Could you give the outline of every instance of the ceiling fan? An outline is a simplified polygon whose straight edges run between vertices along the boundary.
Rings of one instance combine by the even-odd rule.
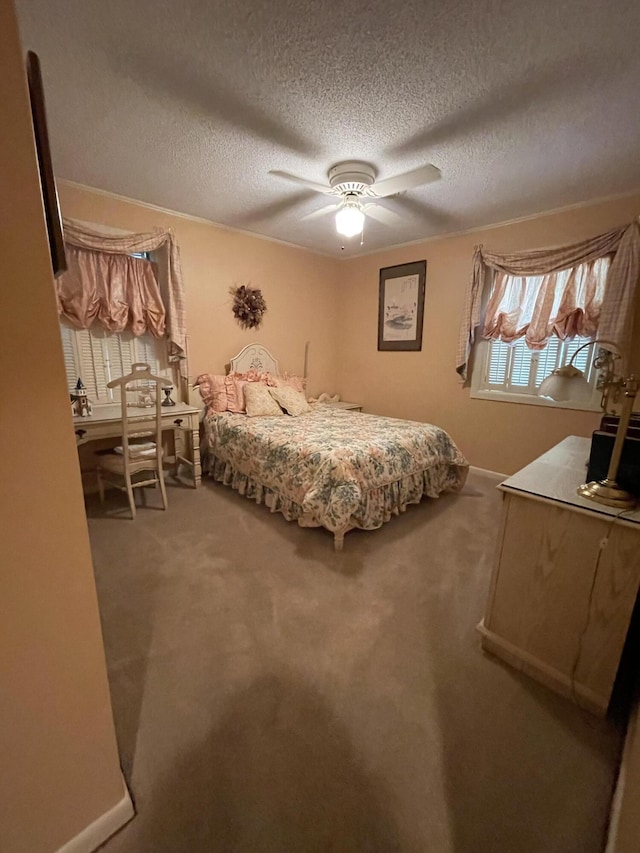
[[[333,166],[328,173],[328,185],[318,183],[281,171],[271,171],[270,174],[302,185],[317,192],[337,197],[338,201],[306,215],[301,219],[313,219],[336,212],[336,231],[344,237],[352,237],[362,233],[365,219],[365,214],[386,225],[396,225],[402,218],[392,211],[376,203],[377,199],[394,195],[440,179],[440,172],[438,168],[430,164],[397,176],[376,182],[376,170],[369,164],[357,161],[346,161]]]

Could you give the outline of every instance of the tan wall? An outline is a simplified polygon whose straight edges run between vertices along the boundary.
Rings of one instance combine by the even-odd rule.
[[[569,434],[590,435],[600,419],[597,414],[520,404],[471,399],[468,389],[462,389],[454,367],[460,313],[475,244],[480,242],[497,250],[519,250],[576,240],[630,220],[640,209],[640,195],[598,204],[460,236],[394,249],[343,262],[72,185],[60,185],[62,212],[69,217],[125,230],[142,231],[157,226],[174,228],[180,246],[186,289],[191,376],[207,371],[220,373],[230,357],[247,343],[258,340],[268,346],[281,360],[281,369],[302,372],[305,341],[311,340],[309,390],[312,395],[322,391],[339,391],[344,399],[359,401],[371,412],[434,422],[449,430],[474,465],[510,474]],[[427,283],[422,351],[417,353],[377,352],[378,271],[380,267],[427,258]],[[229,286],[247,281],[263,289],[269,309],[260,331],[242,331],[231,315]]]
[[[0,398],[0,446],[19,450],[3,454],[0,517],[0,847],[3,853],[47,853],[57,849],[121,800],[123,791],[112,719],[80,477],[67,394],[23,69],[23,60],[11,3],[0,3],[0,31],[2,35],[0,86],[0,338],[5,367]]]
[[[305,342],[310,341],[309,366],[309,393],[335,388],[337,379],[337,326],[335,321],[338,293],[337,282],[340,265],[337,260],[216,226],[63,183],[59,188],[62,211],[65,216],[130,231],[144,231],[156,226],[173,228],[180,250],[185,282],[190,374],[194,376],[202,372],[224,373],[224,366],[245,344],[257,341],[267,346],[280,360],[281,369],[302,374]],[[259,331],[243,331],[232,316],[229,286],[249,282],[263,291],[268,309]]]
[[[361,401],[368,412],[433,422],[449,430],[473,465],[504,473],[513,473],[569,434],[590,435],[600,419],[597,414],[520,404],[471,399],[468,389],[462,389],[454,365],[462,303],[470,272],[473,249],[479,242],[495,251],[517,251],[578,240],[631,220],[640,213],[640,199],[637,195],[470,234],[416,244],[346,261],[344,267],[340,309],[340,359],[339,390],[345,399]],[[378,278],[379,268],[426,258],[427,270],[423,347],[421,352],[377,352]]]

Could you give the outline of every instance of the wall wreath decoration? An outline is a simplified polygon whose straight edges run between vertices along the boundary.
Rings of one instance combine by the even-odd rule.
[[[254,329],[259,327],[266,312],[267,308],[265,300],[260,289],[253,288],[248,285],[242,285],[238,286],[233,286],[228,290],[233,299],[232,310],[235,318],[243,329]]]

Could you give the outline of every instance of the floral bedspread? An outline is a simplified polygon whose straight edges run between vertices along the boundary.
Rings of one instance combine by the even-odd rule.
[[[205,418],[206,445],[209,459],[209,473],[216,479],[261,502],[306,526],[323,526],[335,533],[353,528],[374,529],[426,495],[435,499],[443,491],[460,489],[466,480],[468,463],[445,431],[433,425],[341,410],[318,404],[311,413],[296,417],[254,417],[226,412]]]

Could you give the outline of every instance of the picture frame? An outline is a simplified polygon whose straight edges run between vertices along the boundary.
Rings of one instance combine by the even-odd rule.
[[[53,274],[56,278],[67,269],[63,230],[58,197],[53,168],[47,128],[44,92],[39,57],[32,51],[28,51],[26,62],[27,76],[35,143],[40,175],[41,190],[49,243]]]
[[[421,351],[422,341],[426,280],[426,259],[380,269],[379,282],[378,351]]]

